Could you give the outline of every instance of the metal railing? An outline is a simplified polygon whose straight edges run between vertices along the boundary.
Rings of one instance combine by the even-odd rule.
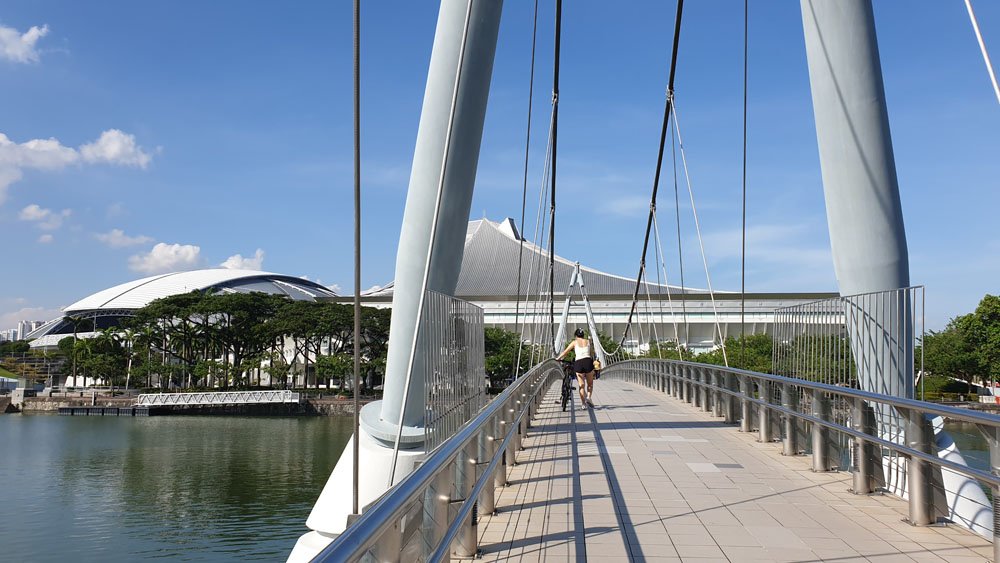
[[[418,468],[386,493],[316,557],[313,561],[432,561],[448,561],[453,556],[468,558],[476,555],[478,515],[493,513],[495,509],[495,487],[506,485],[507,471],[514,465],[515,453],[521,449],[521,441],[549,383],[562,375],[561,366],[553,360],[545,360],[518,379],[447,440],[441,443]]]
[[[136,406],[208,405],[230,405],[276,403],[299,403],[301,394],[285,390],[264,390],[259,391],[206,392],[194,393],[170,393],[140,394],[135,402]]]
[[[909,522],[915,525],[934,524],[942,508],[934,493],[942,472],[951,472],[976,480],[992,494],[992,506],[982,506],[994,515],[1000,514],[1000,416],[816,382],[719,366],[669,360],[642,359],[617,362],[603,371],[603,376],[641,385],[670,395],[725,419],[725,423],[738,424],[741,432],[758,432],[761,443],[781,438],[783,455],[795,455],[811,449],[813,471],[829,471],[835,469],[831,432],[848,437],[850,444],[850,470],[853,475],[852,492],[860,495],[876,492],[879,449],[890,451],[906,464],[905,494],[908,498]],[[989,445],[990,471],[980,470],[937,455],[934,445],[934,432],[928,417],[940,417],[975,425]],[[875,411],[890,409],[904,420],[902,440],[886,439],[876,427]],[[1000,561],[1000,518],[993,518],[994,561]],[[831,405],[842,405],[849,411],[845,414],[832,412]]]
[[[430,452],[450,437],[485,405],[488,399],[485,384],[483,312],[481,308],[456,298],[433,291],[427,291],[421,315],[417,348],[428,352],[419,356],[419,365],[414,366],[415,374],[423,373],[425,400],[425,450]]]

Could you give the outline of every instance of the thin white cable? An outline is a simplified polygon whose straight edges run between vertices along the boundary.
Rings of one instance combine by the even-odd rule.
[[[525,305],[526,303],[525,315],[527,312],[531,295],[530,292],[535,263],[537,259],[537,254],[535,243],[538,239],[539,227],[539,222],[541,218],[544,200],[545,190],[547,183],[547,173],[549,166],[549,161],[551,154],[551,140],[552,130],[550,117],[550,125],[546,155],[544,160],[542,185],[539,189],[539,201],[536,213],[535,228],[532,239],[532,244],[536,249],[532,249],[532,256],[529,266],[529,274],[525,284]],[[526,324],[522,323],[517,359],[517,365],[520,366],[520,361],[524,340],[524,335],[527,328]],[[533,325],[531,329],[532,337],[532,346],[534,346],[534,329]],[[531,354],[532,363],[534,366],[534,353]],[[534,315],[535,310],[532,310],[532,319],[535,320]],[[518,294],[520,299],[520,288],[517,288]],[[525,235],[521,233],[522,238]]]
[[[978,42],[981,50],[988,73],[996,96],[1000,103],[1000,88],[986,47],[970,0],[965,0],[966,7]]]
[[[399,415],[388,487],[392,487],[398,459],[398,454],[403,425],[403,418],[408,398],[416,352],[419,340],[421,321],[425,300],[432,257],[433,243],[436,233],[441,208],[441,204],[456,111],[470,24],[472,7],[472,0],[469,0],[465,17],[463,35],[457,62],[457,66],[442,157],[441,170],[435,200],[435,209],[432,219],[430,237],[431,245],[428,249],[417,312],[413,345],[410,350],[407,373]]]
[[[647,296],[646,308],[647,314],[650,320],[651,329],[650,332],[653,338],[652,341],[656,343],[658,357],[662,358],[660,351],[660,344],[658,332],[655,321],[655,318],[652,312],[652,301],[647,277],[645,268],[643,268],[643,286],[645,287]],[[661,325],[662,323],[662,313],[661,315]]]
[[[675,100],[672,109],[674,124],[677,135],[678,146],[681,153],[683,169],[688,190],[702,258],[705,270],[707,283],[715,319],[715,326],[717,331],[725,365],[729,366],[725,345],[725,341],[721,329],[718,312],[710,277],[709,269],[698,218],[693,190],[689,173],[684,146],[682,139],[677,116],[677,105]]]
[[[675,343],[679,359],[684,360],[683,355],[681,350],[680,341],[679,329],[676,318],[676,311],[673,305],[671,288],[669,284],[669,278],[667,274],[666,263],[663,253],[658,226],[657,217],[655,213],[653,219],[655,239],[655,249],[658,253],[660,264],[661,264],[664,278],[664,283],[667,289],[668,304],[670,309],[673,327],[675,332]]]

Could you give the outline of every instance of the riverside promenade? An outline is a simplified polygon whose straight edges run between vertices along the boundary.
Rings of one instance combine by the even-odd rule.
[[[595,409],[581,409],[578,394],[572,409],[562,412],[557,402],[559,386],[551,387],[518,456],[507,486],[497,491],[498,514],[483,516],[478,524],[483,561],[713,562],[726,561],[940,562],[979,563],[992,560],[992,543],[956,525],[917,527],[906,524],[907,502],[889,495],[860,496],[850,493],[851,475],[845,472],[812,472],[808,457],[782,457],[779,443],[756,443],[756,433],[746,434],[683,402],[629,383],[602,380],[596,383]]]

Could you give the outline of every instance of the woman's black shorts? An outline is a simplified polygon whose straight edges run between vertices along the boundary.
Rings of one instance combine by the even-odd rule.
[[[574,371],[579,374],[586,374],[594,371],[594,362],[592,358],[582,358],[574,361],[573,366]]]

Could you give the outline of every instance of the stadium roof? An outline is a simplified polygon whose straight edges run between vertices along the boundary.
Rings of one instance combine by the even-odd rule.
[[[195,291],[211,290],[225,292],[260,292],[282,295],[298,300],[311,300],[321,297],[335,297],[336,293],[317,283],[297,277],[251,270],[225,269],[217,268],[162,274],[128,282],[100,291],[82,299],[64,309],[64,313],[109,309],[139,309],[159,298]]]
[[[517,282],[517,268],[522,239],[512,218],[498,222],[482,219],[469,222],[466,237],[463,260],[455,294],[458,298],[471,299],[486,297],[515,297],[529,290],[532,295],[539,291],[539,281],[543,282],[547,292],[549,255],[547,251],[523,239],[522,270],[520,287]],[[635,279],[606,273],[580,264],[586,291],[590,295],[617,296],[631,296],[635,290]],[[565,293],[576,262],[555,255],[555,293]],[[393,282],[362,293],[366,298],[392,295]],[[648,290],[651,295],[665,294],[669,286],[648,282],[640,289],[643,294]],[[707,294],[706,290],[684,287],[683,294]],[[673,295],[683,292],[679,286],[670,285],[669,290]],[[545,272],[544,280],[539,280],[539,272]]]

